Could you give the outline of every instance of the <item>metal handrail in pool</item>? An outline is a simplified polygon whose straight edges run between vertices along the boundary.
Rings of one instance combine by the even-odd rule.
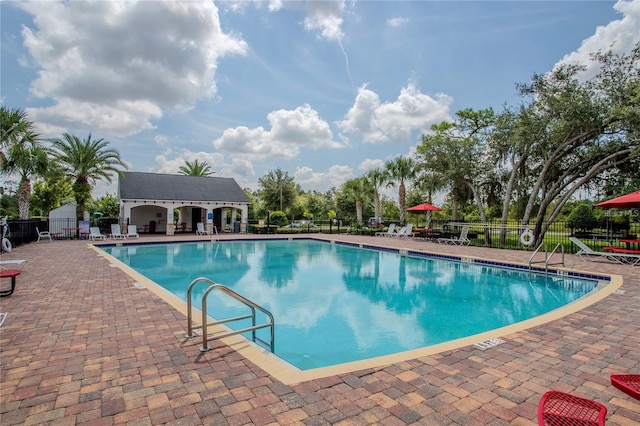
[[[200,277],[192,281],[189,285],[187,292],[187,318],[188,324],[186,338],[195,338],[194,329],[202,329],[203,344],[199,351],[204,352],[211,350],[207,345],[209,340],[216,340],[235,335],[251,331],[253,342],[258,341],[270,347],[271,352],[274,352],[274,318],[271,312],[227,287],[221,284],[217,284],[208,278]],[[211,291],[216,289],[221,291],[250,308],[251,314],[243,315],[213,322],[214,323],[207,323],[207,297]],[[210,285],[204,293],[202,297],[202,324],[193,326],[192,303],[191,294],[194,286],[200,282],[204,282]],[[239,330],[235,330],[215,335],[209,336],[207,330],[208,326],[218,325],[249,318],[252,318],[252,326]],[[256,336],[255,330],[270,327],[270,344]],[[269,322],[260,325],[256,325],[256,309],[262,312],[269,318]]]
[[[565,266],[565,258],[564,256],[565,252],[563,243],[558,243],[550,253],[548,253],[546,244],[543,243],[538,246],[530,257],[529,262],[529,272],[531,272],[533,264],[538,263],[545,263],[545,273],[548,273],[548,269],[549,265],[558,265]],[[561,262],[554,263],[550,263],[551,258],[556,252],[560,247],[562,258]],[[545,261],[535,261],[533,260],[535,256],[540,250],[542,248],[544,249],[545,257]]]

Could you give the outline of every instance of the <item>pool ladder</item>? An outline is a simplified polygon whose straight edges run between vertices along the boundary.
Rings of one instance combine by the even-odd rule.
[[[565,261],[564,253],[565,255],[564,247],[562,243],[558,243],[550,253],[548,252],[546,244],[543,243],[538,246],[531,256],[529,260],[529,272],[531,272],[533,264],[540,263],[545,263],[545,273],[548,273],[548,269],[549,265],[559,265],[564,266],[565,264],[564,259]],[[557,253],[558,249],[562,250],[561,251],[561,261],[554,263],[550,263],[552,256]],[[536,261],[533,260],[535,256],[541,249],[544,249],[545,259]]]
[[[189,284],[187,292],[187,321],[188,321],[186,338],[191,338],[196,337],[193,330],[202,329],[202,343],[201,352],[209,352],[208,341],[215,340],[252,331],[252,341],[257,341],[269,347],[271,352],[274,352],[274,317],[269,311],[225,286],[214,282],[206,278],[201,277],[195,279]],[[243,315],[208,323],[207,312],[207,296],[214,290],[220,291],[249,307],[251,312],[250,314]],[[201,325],[193,325],[192,302],[191,294],[194,286],[200,282],[206,282],[210,287],[203,293],[202,300],[202,321]],[[208,335],[208,327],[246,319],[251,318],[252,322],[252,326],[237,330]],[[270,342],[265,341],[256,335],[256,330],[270,327]],[[256,309],[265,314],[269,321],[262,324],[256,324]]]

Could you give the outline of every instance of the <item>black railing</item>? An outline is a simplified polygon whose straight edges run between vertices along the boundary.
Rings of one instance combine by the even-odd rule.
[[[36,241],[38,237],[36,230],[37,227],[41,231],[48,231],[48,220],[44,219],[8,219],[7,222],[9,228],[9,232],[7,236],[11,243],[12,247],[17,247],[21,245]]]
[[[521,222],[510,222],[506,227],[503,242],[501,238],[502,225],[497,221],[489,222],[486,227],[490,232],[485,232],[485,226],[478,221],[455,222],[451,220],[438,219],[431,222],[431,229],[444,235],[455,236],[459,234],[463,226],[469,226],[468,237],[471,241],[470,245],[484,247],[525,250],[532,250],[536,248],[522,243],[521,236],[525,228]],[[631,238],[636,239],[640,234],[640,222],[631,222],[623,226],[618,225],[592,229],[588,231],[570,229],[566,221],[557,221],[550,224],[543,240],[548,247],[554,247],[558,244],[563,244],[566,253],[575,253],[578,249],[568,238],[575,235],[595,250],[600,250],[605,246],[617,244],[620,239]],[[313,233],[372,235],[385,229],[392,223],[401,225],[398,220],[383,220],[383,227],[369,227],[365,220],[361,223],[351,219],[338,219],[334,220],[298,220],[282,226],[275,225],[267,226],[256,220],[248,220],[246,233],[264,233],[287,234]],[[35,218],[26,220],[16,219],[8,219],[8,224],[10,232],[8,237],[14,248],[37,240],[36,227],[41,231],[48,231],[58,238],[79,236],[79,228],[76,218]],[[119,222],[117,218],[101,218],[97,221],[92,221],[90,225],[99,227],[102,233],[110,233],[110,224]],[[425,226],[424,220],[414,222],[414,228],[420,228]]]

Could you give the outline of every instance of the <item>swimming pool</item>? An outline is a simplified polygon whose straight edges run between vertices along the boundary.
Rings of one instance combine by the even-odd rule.
[[[276,319],[275,354],[303,370],[367,359],[437,344],[491,330],[544,314],[581,298],[596,288],[598,281],[566,275],[531,274],[527,271],[499,267],[468,259],[454,261],[406,251],[373,249],[306,239],[290,240],[254,240],[103,247],[111,255],[184,300],[188,284],[197,277],[206,277],[228,287],[270,310]],[[208,301],[210,315],[219,319],[237,315],[239,307],[235,301],[211,296]],[[200,306],[200,299],[207,286],[202,285],[194,293],[194,306]]]

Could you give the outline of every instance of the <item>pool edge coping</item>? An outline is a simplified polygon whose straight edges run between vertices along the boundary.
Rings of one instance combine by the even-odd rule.
[[[492,330],[438,344],[387,355],[307,370],[301,370],[264,348],[239,335],[231,336],[220,340],[284,384],[291,385],[317,379],[370,369],[382,369],[392,364],[430,356],[443,352],[458,349],[496,338],[511,339],[513,335],[567,316],[577,312],[602,300],[616,291],[623,283],[622,275],[588,273],[575,269],[562,267],[549,270],[576,274],[577,278],[599,277],[610,279],[608,284],[600,283],[594,291],[568,304],[542,315]],[[185,316],[185,335],[186,331],[187,303],[146,277],[104,251],[100,247],[141,245],[135,241],[128,243],[88,244],[97,254],[105,259]],[[280,239],[308,239],[372,249],[392,251],[407,255],[431,255],[436,258],[453,260],[472,259],[474,263],[489,266],[518,266],[514,269],[529,268],[525,264],[517,262],[501,262],[475,256],[461,256],[436,253],[425,250],[407,250],[381,245],[344,242],[329,238],[303,236],[297,237],[288,236]],[[164,244],[202,242],[204,241],[164,241],[144,244]],[[194,307],[194,317],[201,318],[202,312]],[[193,344],[199,343],[202,338],[196,337]],[[252,240],[264,240],[264,238],[252,238]],[[229,330],[223,326],[218,326],[222,330]]]

